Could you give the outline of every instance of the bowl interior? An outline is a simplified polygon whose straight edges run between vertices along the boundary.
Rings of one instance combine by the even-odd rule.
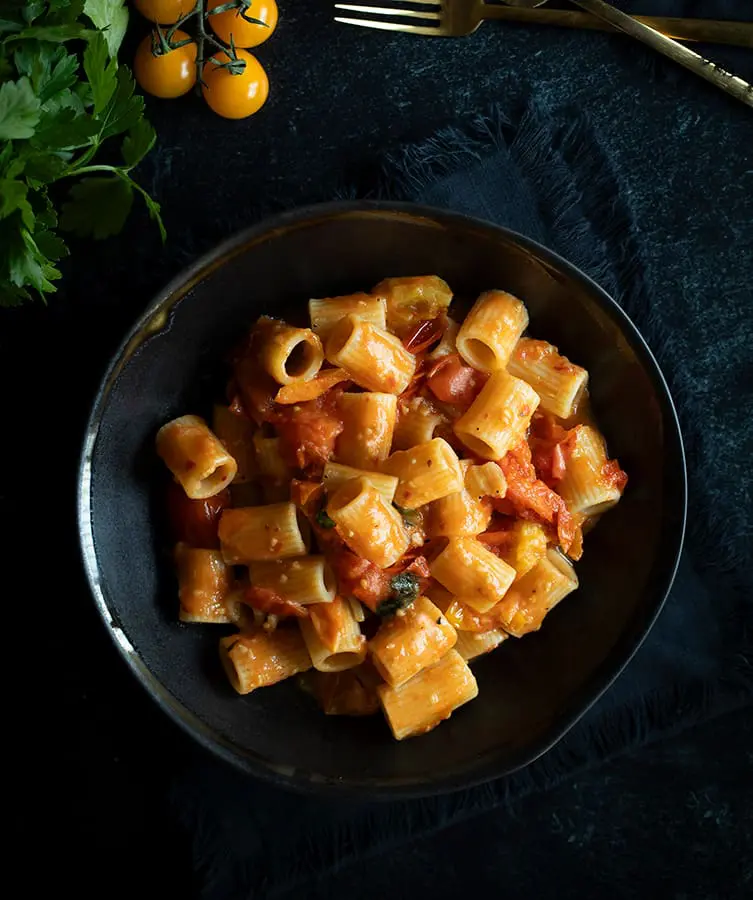
[[[129,338],[105,382],[94,412],[82,471],[81,520],[86,563],[101,610],[122,650],[147,688],[195,736],[248,771],[302,786],[320,784],[393,793],[448,789],[506,773],[532,760],[558,739],[618,673],[649,628],[671,583],[682,538],[684,514],[684,466],[676,419],[658,368],[631,324],[596,286],[552,255],[506,231],[452,214],[376,205],[358,208],[328,207],[283,217],[269,228],[253,229],[203,262],[158,300]],[[458,295],[473,298],[482,290],[499,286],[523,298],[530,310],[532,335],[553,341],[569,358],[589,369],[595,416],[631,480],[622,502],[587,538],[585,556],[577,567],[581,588],[548,616],[540,633],[509,642],[475,664],[480,696],[428,736],[395,743],[381,717],[354,719],[327,717],[291,682],[240,698],[230,689],[217,659],[217,641],[224,627],[179,625],[175,582],[161,521],[162,467],[154,452],[154,436],[160,424],[187,411],[206,415],[224,375],[223,354],[261,312],[301,320],[307,299],[367,289],[387,275],[432,274],[443,276]]]

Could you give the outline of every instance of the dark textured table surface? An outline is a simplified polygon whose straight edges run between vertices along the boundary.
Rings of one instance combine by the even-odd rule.
[[[54,456],[35,438],[28,455],[46,475],[39,486],[5,483],[1,495],[17,510],[46,509],[43,525],[56,547],[43,566],[25,539],[25,602],[43,610],[26,618],[22,639],[44,651],[25,659],[18,749],[32,762],[23,821],[43,863],[27,874],[42,882],[121,895],[192,896],[188,849],[164,812],[165,786],[187,740],[156,708],[129,675],[101,628],[80,571],[73,509],[76,465],[85,419],[100,373],[123,332],[157,289],[197,255],[263,213],[371,187],[384,154],[497,101],[514,111],[532,93],[558,105],[587,108],[619,168],[648,246],[652,280],[707,292],[712,332],[715,291],[724,292],[728,274],[753,265],[753,111],[618,37],[489,24],[470,39],[448,42],[384,36],[333,24],[330,2],[282,3],[281,23],[274,38],[258,52],[272,79],[271,101],[259,116],[242,123],[221,122],[195,98],[148,104],[160,140],[140,176],[162,205],[170,238],[164,250],[144,213],[136,211],[124,235],[98,245],[76,243],[63,290],[49,305],[2,314],[3,365],[9,422],[26,422],[30,405],[55,440]],[[516,805],[508,816],[489,814],[415,843],[388,858],[366,860],[295,896],[408,896],[401,883],[449,898],[476,881],[481,888],[509,897],[602,897],[741,898],[753,892],[751,789],[751,724],[748,709],[637,752]],[[737,0],[717,3],[627,0],[618,5],[633,11],[753,19],[753,3]],[[705,46],[705,51],[753,81],[753,53]],[[751,314],[753,291],[735,298],[742,316]],[[729,224],[720,232],[714,210],[724,204]],[[145,29],[134,16],[132,42]],[[29,572],[40,592],[28,592]]]

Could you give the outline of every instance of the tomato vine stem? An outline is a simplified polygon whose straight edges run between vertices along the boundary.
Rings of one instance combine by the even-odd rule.
[[[215,52],[224,53],[228,59],[226,63],[214,62],[219,67],[227,67],[234,75],[242,72],[245,67],[245,61],[237,58],[233,42],[229,47],[217,38],[207,27],[206,21],[209,14],[206,8],[206,0],[196,0],[195,7],[170,27],[163,39],[173,50],[176,46],[172,42],[175,32],[179,29],[189,20],[195,17],[197,21],[195,40],[197,45],[196,64],[196,92],[200,95],[202,86],[206,86],[202,75],[204,65],[207,60],[205,53],[205,44],[210,44],[213,48],[208,58],[211,59]],[[233,6],[243,7],[242,0],[238,0]]]

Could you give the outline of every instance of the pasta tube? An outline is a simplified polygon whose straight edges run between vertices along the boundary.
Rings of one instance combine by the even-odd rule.
[[[259,359],[262,367],[278,384],[287,385],[297,381],[307,381],[314,377],[321,367],[324,358],[324,354],[321,340],[311,329],[294,327],[271,319],[264,319],[266,329],[259,351]]]
[[[456,453],[446,441],[440,438],[435,439],[405,451],[397,451],[386,460],[382,467],[384,472],[398,477],[399,482],[395,495],[395,501],[399,506],[412,509],[461,490],[463,486],[463,474]]]
[[[360,665],[365,659],[367,650],[366,639],[362,634],[349,603],[341,597],[336,597],[332,602],[309,607],[309,619],[300,619],[298,623],[315,669],[322,672],[338,672]]]
[[[477,683],[470,669],[459,653],[451,650],[433,666],[425,669],[408,681],[397,687],[386,685],[378,686],[377,691],[385,715],[395,739],[399,740],[428,732],[450,716],[454,710],[476,697],[478,693]]]
[[[260,430],[253,435],[253,444],[264,497],[269,504],[279,502],[287,498],[289,494],[289,483],[291,479],[291,472],[281,453],[280,446],[280,441],[278,437],[265,437]]]
[[[325,299],[309,299],[309,313],[312,329],[324,341],[333,329],[341,319],[351,314],[381,329],[386,329],[385,300],[361,293],[352,295]]]
[[[336,673],[325,673],[314,670],[303,676],[303,688],[312,694],[319,703],[325,715],[337,715],[360,716],[373,714],[379,710],[380,706],[375,687],[365,682],[362,676],[362,666]]]
[[[500,291],[489,291],[481,294],[461,325],[456,340],[457,350],[468,364],[481,371],[491,373],[504,369],[507,365],[514,348],[527,326],[529,319],[525,305],[510,294]]]
[[[336,442],[337,457],[342,463],[362,469],[375,469],[389,455],[392,444],[397,412],[397,397],[392,393],[372,392],[355,393],[347,392],[341,395],[338,405],[343,425],[343,429]]]
[[[244,416],[234,414],[227,406],[215,405],[213,412],[213,431],[236,462],[237,466],[237,471],[232,484],[240,484],[245,483],[253,479],[256,473],[256,462],[253,441],[254,428],[251,422]]]
[[[426,443],[434,438],[436,427],[446,421],[445,417],[425,398],[417,396],[401,402],[393,438],[392,450],[407,450],[420,444]]]
[[[328,462],[323,469],[322,482],[328,493],[332,494],[348,480],[362,477],[374,487],[384,499],[387,504],[392,504],[398,484],[398,477],[373,471],[368,471],[341,464]]]
[[[193,548],[184,543],[178,543],[175,549],[175,558],[179,585],[180,621],[191,623],[227,623],[231,621],[225,601],[231,589],[231,575],[219,551]]]
[[[280,559],[305,555],[308,551],[309,541],[308,526],[305,519],[291,502],[224,510],[221,516],[218,530],[223,557],[228,564],[245,564],[256,561]]]
[[[486,531],[491,517],[491,502],[484,498],[475,498],[465,488],[434,501],[429,505],[428,533],[433,537],[446,536],[474,536]]]
[[[506,477],[497,463],[489,462],[482,465],[470,465],[465,473],[465,488],[472,497],[478,499],[489,497],[500,499],[505,497],[507,490]]]
[[[496,629],[481,633],[458,630],[455,650],[468,662],[489,652],[497,647],[508,638],[508,634],[500,629]]]
[[[569,451],[566,455],[564,477],[557,483],[557,490],[566,502],[571,513],[586,516],[593,516],[604,512],[619,502],[626,478],[616,462],[608,460],[604,439],[596,429],[590,426],[577,425],[571,434]]]
[[[334,574],[323,556],[306,556],[301,558],[253,562],[249,563],[249,577],[253,586],[272,590],[283,599],[305,605],[331,602],[335,598],[336,584]]]
[[[516,578],[520,578],[533,568],[536,563],[546,555],[548,544],[547,534],[543,526],[538,523],[517,519],[514,523],[510,532],[509,541],[502,551],[501,556],[516,572]]]
[[[221,662],[233,688],[240,694],[247,694],[258,688],[269,686],[311,668],[311,660],[303,638],[297,628],[278,628],[271,632],[261,630],[248,634],[235,634],[222,638],[219,644]]]
[[[521,338],[515,347],[507,367],[509,373],[529,384],[539,396],[542,409],[565,420],[574,414],[577,404],[587,385],[588,375],[586,370],[573,364],[558,352],[557,348],[545,341]]]
[[[156,435],[156,450],[176,479],[180,483],[188,497],[192,499],[205,499],[219,493],[233,481],[237,471],[237,464],[218,438],[208,427],[205,421],[197,416],[187,415],[175,419],[161,427]]]
[[[438,345],[427,355],[429,359],[436,360],[442,357],[456,352],[456,340],[460,325],[452,319],[449,319],[447,327]]]
[[[448,544],[429,566],[433,577],[460,600],[478,612],[485,612],[498,603],[506,593],[513,581],[516,574],[514,569],[490,551],[474,538],[450,538]]]
[[[454,646],[457,638],[455,630],[436,606],[427,597],[419,597],[408,608],[386,619],[368,645],[371,659],[377,671],[389,685],[396,686],[403,684],[423,669],[434,664]]]
[[[507,632],[517,637],[539,629],[546,614],[566,596],[578,587],[578,579],[572,566],[558,551],[550,549],[545,557],[541,560],[511,587],[495,611],[495,616]]]
[[[399,339],[390,333],[352,315],[347,315],[333,329],[326,341],[326,356],[330,362],[346,371],[354,382],[366,390],[399,394],[407,388],[415,372],[416,366],[416,357],[403,347]]]
[[[485,459],[498,460],[525,436],[532,416],[539,403],[538,395],[529,385],[503,371],[496,371],[489,379],[468,410],[454,424],[454,432],[472,452]]]
[[[373,485],[363,477],[347,480],[329,499],[326,512],[337,525],[339,535],[355,553],[382,568],[388,568],[400,559],[409,547],[409,537],[397,510],[388,504]]]
[[[453,296],[450,288],[440,277],[433,276],[424,276],[387,278],[374,287],[371,294],[386,301],[387,327],[401,338],[405,337],[414,326],[423,321],[435,319],[449,308]]]

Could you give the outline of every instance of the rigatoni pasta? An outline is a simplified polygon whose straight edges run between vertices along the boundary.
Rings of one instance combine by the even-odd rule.
[[[401,507],[414,509],[463,489],[464,481],[457,454],[447,442],[440,438],[436,438],[408,450],[394,452],[383,465],[383,471],[397,477],[399,481],[395,496],[395,502]]]
[[[395,394],[376,392],[345,392],[340,397],[338,407],[342,419],[343,429],[337,440],[336,451],[338,460],[344,464],[364,469],[378,469],[379,465],[389,454],[392,445],[397,413],[397,398]]]
[[[326,344],[326,355],[328,360],[348,373],[354,382],[366,390],[399,394],[407,388],[415,372],[416,362],[414,355],[404,348],[399,339],[394,335],[350,314],[339,321],[328,336]]]
[[[235,634],[220,639],[220,658],[232,687],[240,694],[247,694],[258,688],[272,685],[312,667],[311,659],[301,634],[298,630],[279,629],[272,632],[262,630],[249,634]]]
[[[493,629],[482,633],[463,631],[458,631],[455,649],[465,661],[469,662],[496,649],[509,635],[501,629]]]
[[[394,687],[406,682],[424,668],[437,662],[455,643],[457,638],[455,630],[448,622],[439,609],[426,597],[418,597],[409,608],[383,622],[368,646],[370,657],[375,667],[386,683]]]
[[[447,421],[444,415],[429,401],[425,397],[415,396],[406,401],[401,401],[397,419],[395,426],[392,446],[392,450],[407,450],[421,444],[427,443],[434,438],[437,427]]]
[[[232,582],[231,574],[219,551],[193,548],[184,543],[179,543],[175,549],[175,560],[179,585],[180,621],[190,623],[211,623],[224,624],[233,621],[225,602],[230,590]]]
[[[233,481],[237,471],[237,463],[214,433],[208,427],[205,421],[198,416],[186,415],[175,419],[160,428],[156,438],[156,450],[190,499],[205,499],[219,493]]]
[[[515,579],[516,574],[514,569],[489,550],[479,541],[474,538],[451,538],[444,549],[430,565],[431,574],[442,585],[468,605],[479,612],[485,612],[501,600]]]
[[[585,516],[594,516],[604,512],[619,502],[622,490],[622,474],[620,469],[611,464],[607,457],[605,443],[602,436],[593,427],[586,425],[577,425],[573,430],[566,458],[563,475],[558,484],[559,493],[565,500],[571,512]]]
[[[223,557],[228,564],[246,564],[256,561],[283,559],[305,555],[308,550],[308,524],[291,502],[224,510],[220,518],[218,531]]]
[[[337,463],[327,462],[324,467],[322,475],[322,483],[328,493],[332,494],[347,481],[358,478],[363,478],[373,486],[390,506],[393,502],[398,484],[398,478],[378,471],[371,471]]]
[[[455,422],[454,430],[459,439],[474,453],[484,459],[499,460],[525,436],[532,417],[539,404],[539,397],[527,383],[510,375],[505,371],[497,371],[489,379],[466,413]]]
[[[257,472],[256,457],[253,441],[254,435],[254,429],[247,417],[234,414],[227,406],[216,404],[213,411],[212,427],[214,432],[235,462],[237,470],[232,482],[236,485],[246,483],[253,480]]]
[[[504,369],[507,365],[514,348],[528,325],[528,313],[524,304],[518,299],[510,294],[500,291],[488,291],[480,296],[460,327],[456,340],[457,350],[467,363],[480,371],[492,373]]]
[[[386,313],[387,327],[401,338],[405,337],[412,328],[423,321],[434,319],[447,311],[452,299],[452,292],[448,284],[437,276],[429,276],[386,278],[372,289],[372,294],[386,303]]]
[[[157,450],[175,479],[169,493],[181,622],[230,625],[239,631],[220,640],[220,658],[232,688],[242,695],[302,673],[302,684],[328,715],[366,715],[381,709],[397,741],[426,732],[478,694],[478,687],[467,663],[541,627],[545,616],[579,585],[572,562],[583,552],[583,532],[622,495],[627,479],[587,412],[588,372],[563,357],[552,344],[527,336],[528,314],[523,301],[501,290],[482,293],[465,319],[457,312],[449,286],[438,276],[387,278],[368,293],[309,301],[310,328],[262,317],[235,354],[224,399],[214,407],[212,431],[203,419],[188,414],[165,424],[157,436]]]
[[[464,486],[461,490],[436,500],[429,505],[428,516],[428,534],[434,537],[464,537],[478,535],[487,530],[492,514],[491,502],[487,495],[473,496]]]
[[[504,629],[510,634],[517,637],[539,629],[546,614],[566,596],[577,588],[578,580],[572,564],[556,550],[550,549],[544,558],[538,561],[523,577],[516,581],[500,602],[498,618]]]
[[[260,361],[263,369],[280,385],[288,385],[298,381],[307,381],[314,377],[321,367],[324,357],[321,339],[310,329],[292,327],[268,318],[265,322],[267,327],[260,350]]]
[[[333,601],[336,593],[336,582],[332,571],[324,556],[304,556],[292,559],[279,559],[272,561],[251,561],[248,567],[250,582],[254,586],[271,590],[285,600],[303,605],[312,604],[323,604]]]
[[[347,480],[327,502],[327,513],[338,529],[339,535],[347,546],[358,555],[381,568],[392,566],[402,557],[408,548],[410,540],[400,515],[394,507],[388,504],[371,482],[361,477]]]
[[[314,668],[322,672],[340,672],[360,665],[366,657],[367,643],[349,603],[338,596],[330,603],[316,604],[309,609],[309,618],[300,620],[300,629],[309,652]]]
[[[588,375],[586,370],[573,364],[566,358],[557,352],[557,348],[547,342],[522,337],[516,345],[507,366],[507,372],[529,384],[539,396],[542,409],[562,419],[568,419],[573,415],[587,385]]]
[[[410,680],[397,686],[385,684],[377,689],[381,704],[395,739],[399,740],[426,733],[448,718],[458,708],[477,696],[478,688],[475,678],[462,656],[454,650],[450,650],[434,665],[421,671]]]
[[[386,329],[386,303],[384,299],[361,293],[347,296],[325,299],[309,299],[309,313],[312,330],[324,341],[337,323],[346,316],[352,315],[381,329]]]

